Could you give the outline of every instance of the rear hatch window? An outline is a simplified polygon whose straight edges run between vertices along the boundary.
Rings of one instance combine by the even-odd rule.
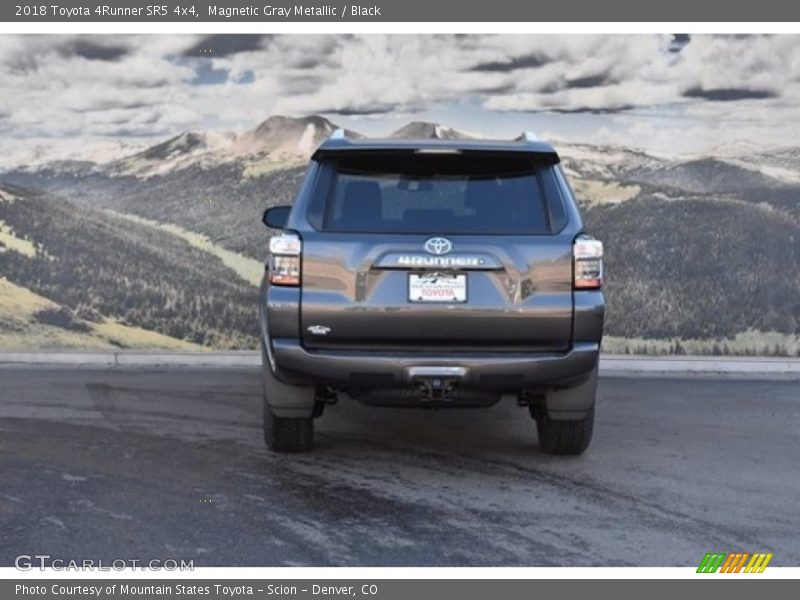
[[[552,164],[537,162],[531,155],[467,154],[424,154],[420,153],[370,154],[348,152],[326,161],[318,197],[324,204],[321,229],[334,232],[349,232],[540,235],[554,233],[564,226],[564,210],[555,183]]]

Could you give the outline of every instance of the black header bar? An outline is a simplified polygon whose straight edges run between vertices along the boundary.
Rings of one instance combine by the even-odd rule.
[[[13,0],[0,3],[0,22],[255,22],[474,22],[757,22],[800,22],[800,3],[783,0],[761,0],[757,3],[734,0],[723,2],[688,0],[671,0],[667,2],[644,2],[640,0],[529,1],[519,0],[423,0],[327,1],[321,0],[290,2],[275,0]]]

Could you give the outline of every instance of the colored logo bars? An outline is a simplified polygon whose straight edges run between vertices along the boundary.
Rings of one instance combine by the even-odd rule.
[[[766,568],[773,557],[773,553],[707,553],[702,560],[697,569],[696,573],[737,573],[741,572],[748,573],[763,573]]]

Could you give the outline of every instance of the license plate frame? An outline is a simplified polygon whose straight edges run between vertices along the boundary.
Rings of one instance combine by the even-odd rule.
[[[468,282],[467,273],[417,272],[408,274],[408,301],[412,303],[432,304],[451,303],[463,304],[468,301]]]

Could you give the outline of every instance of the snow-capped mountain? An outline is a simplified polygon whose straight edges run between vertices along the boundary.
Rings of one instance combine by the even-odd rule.
[[[193,166],[209,168],[231,163],[252,164],[290,164],[305,162],[316,149],[339,126],[322,116],[299,117],[271,116],[254,128],[240,133],[208,131],[185,131],[176,136],[147,147],[137,147],[134,152],[100,152],[82,155],[78,149],[68,156],[75,164],[69,166],[74,169],[80,160],[80,169],[90,169],[109,176],[122,176],[151,177],[181,170]],[[66,164],[62,153],[39,146],[30,150],[28,154],[20,154],[18,160],[0,164],[0,169],[7,170],[13,169],[63,171]],[[347,135],[358,138],[364,136],[354,131],[347,130]]]
[[[162,174],[196,164],[208,167],[219,164],[235,139],[235,134],[227,132],[196,132],[188,131],[129,156],[103,164],[98,168],[108,175],[119,176],[130,175],[144,177]]]
[[[90,173],[111,177],[129,176],[148,178],[182,171],[191,167],[210,169],[223,166],[242,168],[247,177],[257,177],[276,169],[302,165],[328,136],[340,126],[323,116],[290,117],[277,115],[269,117],[254,128],[242,132],[188,131],[148,146],[108,140],[83,144],[68,143],[62,140],[48,145],[42,142],[5,151],[0,146],[0,171],[46,172],[51,176],[78,177]],[[616,201],[635,197],[634,189],[629,187],[620,192],[617,182],[683,189],[697,193],[725,193],[742,189],[764,189],[800,184],[800,148],[764,149],[745,142],[720,147],[719,153],[693,156],[656,156],[639,150],[619,147],[555,142],[566,172],[592,202]],[[468,139],[476,136],[434,122],[414,121],[391,133],[389,137],[408,139]],[[347,135],[356,138],[364,136],[348,129]]]
[[[51,167],[71,168],[80,162],[83,166],[113,161],[145,149],[153,141],[149,140],[136,141],[108,139],[92,139],[76,141],[72,139],[39,139],[22,142],[16,140],[0,138],[0,171],[8,171],[18,169],[35,170],[44,165]]]
[[[800,147],[790,147],[788,148],[780,148],[764,151],[754,152],[739,156],[736,160],[749,167],[757,169],[766,174],[786,182],[794,184],[800,183]]]
[[[655,167],[664,163],[665,159],[657,158],[640,151],[618,147],[568,143],[553,143],[569,175],[592,178],[611,179],[617,176],[620,168],[634,168]]]
[[[306,160],[314,151],[338,126],[326,118],[319,116],[313,116],[297,118],[282,116],[272,116],[253,129],[242,133],[231,146],[232,155],[238,157],[258,157],[281,161],[295,159]]]
[[[469,139],[471,136],[451,128],[437,123],[420,121],[413,121],[392,133],[390,137],[394,138],[411,139]]]
[[[641,151],[615,147],[584,144],[555,144],[568,175],[574,179],[631,182],[678,189],[695,193],[726,193],[744,190],[782,188],[800,183],[800,149],[794,148],[756,153],[752,145],[742,146],[743,153],[737,156],[730,147],[726,153],[677,156],[655,156]]]
[[[8,170],[23,168],[30,171],[45,170],[52,171],[70,169],[92,170],[111,176],[153,177],[195,166],[209,168],[234,163],[242,164],[250,168],[261,167],[268,169],[307,161],[319,145],[340,126],[323,116],[292,117],[277,115],[268,118],[253,128],[239,133],[188,131],[150,146],[127,148],[128,152],[122,151],[122,146],[115,151],[111,142],[104,147],[109,150],[75,147],[69,155],[44,146],[31,147],[27,154],[20,152],[16,161],[0,162],[0,169]],[[412,122],[391,134],[389,137],[431,139],[468,139],[469,135],[437,123]],[[358,132],[346,129],[346,136],[354,138],[365,137]]]

